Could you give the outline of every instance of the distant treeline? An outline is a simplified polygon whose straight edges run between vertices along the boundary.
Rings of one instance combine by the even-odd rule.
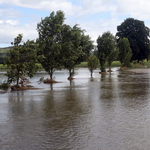
[[[8,55],[9,51],[14,47],[6,47],[4,48],[0,48],[0,64],[3,64]]]

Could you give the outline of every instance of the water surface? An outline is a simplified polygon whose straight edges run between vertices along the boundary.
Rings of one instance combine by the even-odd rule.
[[[149,138],[150,140],[150,69],[140,69],[129,71],[117,71],[118,68],[113,68],[113,73],[105,75],[100,75],[98,69],[94,73],[94,78],[90,79],[90,73],[87,68],[78,68],[76,70],[75,79],[71,82],[67,81],[68,74],[67,70],[55,71],[55,80],[62,82],[53,85],[45,84],[36,82],[42,77],[48,78],[48,76],[45,72],[41,72],[35,75],[33,79],[30,80],[31,84],[41,89],[37,90],[19,91],[10,92],[0,95],[0,149],[21,150],[30,150],[28,149],[43,150],[47,149],[54,150],[131,150],[138,150],[149,149],[150,145]],[[4,72],[0,72],[1,81],[5,79]]]

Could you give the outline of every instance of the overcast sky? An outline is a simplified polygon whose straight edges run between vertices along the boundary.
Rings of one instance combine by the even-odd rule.
[[[78,23],[81,28],[86,30],[85,34],[90,36],[93,41],[97,41],[96,40],[100,34],[101,36],[103,32],[109,31],[115,35],[117,31],[117,26],[121,24],[126,18],[132,17],[132,18],[144,21],[146,26],[150,28],[150,10],[149,8],[150,4],[150,0],[0,0],[0,47],[10,46],[16,36],[21,33],[23,34],[23,41],[26,41],[28,39],[33,40],[37,38],[38,36],[36,29],[37,27],[37,23],[41,21],[41,18],[46,18],[44,17],[49,16],[52,11],[56,11],[61,10],[65,13],[65,19],[66,17],[65,23],[72,26]]]

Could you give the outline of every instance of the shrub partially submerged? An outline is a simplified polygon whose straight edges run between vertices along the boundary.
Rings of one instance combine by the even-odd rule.
[[[9,88],[10,86],[8,83],[4,82],[1,84],[0,85],[0,89],[4,89],[5,90]]]
[[[52,79],[46,78],[48,79],[44,79],[44,77],[41,77],[38,82],[39,84],[42,83],[61,83],[59,82],[54,80],[54,78]]]
[[[46,79],[42,81],[44,82],[42,83],[60,83],[52,79]]]

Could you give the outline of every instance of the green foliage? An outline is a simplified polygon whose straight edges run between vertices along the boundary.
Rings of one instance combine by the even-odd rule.
[[[98,50],[97,46],[94,45],[94,50],[93,48],[92,54],[96,56],[97,58],[98,56]]]
[[[9,51],[13,48],[11,47],[8,47],[4,48],[0,48],[0,64],[4,64],[5,59],[9,56],[8,55]]]
[[[74,69],[75,65],[79,64],[82,61],[78,58],[81,58],[83,54],[82,47],[80,46],[81,40],[81,35],[82,31],[76,24],[72,29],[69,25],[65,25],[63,26],[62,35],[62,42],[61,49],[62,47],[61,51],[63,62],[63,66],[67,69],[69,70],[69,75],[70,77],[73,76]]]
[[[132,56],[131,60],[138,60],[138,63],[141,60],[145,59],[149,56],[150,52],[149,45],[150,41],[149,40],[149,33],[150,31],[148,27],[146,27],[143,21],[132,19],[134,18],[129,18],[127,19],[117,27],[117,31],[116,36],[118,37],[118,41],[122,38],[128,38],[129,42],[130,42],[130,46],[132,50],[133,55]]]
[[[84,33],[82,33],[81,37],[81,41],[80,45],[82,48],[83,54],[84,54],[81,60],[81,61],[85,61],[88,59],[86,58],[90,56],[91,49],[92,50],[94,48],[93,41],[91,41],[91,37],[90,39],[89,35],[84,35]]]
[[[119,49],[117,48],[116,39],[113,35],[112,37],[112,49],[109,56],[108,55],[107,62],[109,67],[109,71],[111,71],[111,66],[112,62],[116,59],[119,53]]]
[[[92,54],[89,58],[87,65],[88,65],[89,70],[91,74],[91,79],[92,77],[93,72],[98,66],[99,62],[96,56],[93,55]]]
[[[130,47],[130,44],[127,38],[122,38],[124,39],[120,39],[118,43],[119,53],[118,58],[121,64],[121,68],[122,66],[123,63],[125,65],[123,66],[128,66],[131,58],[132,56],[132,51]]]
[[[53,12],[51,13],[49,17],[45,17],[45,18],[41,20],[41,22],[37,24],[37,29],[39,37],[37,40],[37,41],[39,45],[38,54],[38,59],[39,61],[42,65],[45,70],[46,71],[47,71],[50,76],[51,80],[53,78],[53,74],[56,68],[57,69],[58,69],[62,67],[62,60],[60,50],[61,52],[61,37],[62,39],[61,33],[63,25],[64,19],[65,21],[64,14],[62,11],[57,11],[56,14]]]
[[[33,77],[33,74],[38,70],[38,66],[36,64],[36,43],[35,45],[34,41],[29,41],[29,39],[26,43],[22,43],[23,34],[19,34],[14,40],[14,46],[12,50],[10,50],[9,55],[10,56],[6,59],[5,63],[10,69],[11,70],[7,71],[6,76],[8,77],[8,81],[9,83],[13,82],[17,82],[17,87],[20,79],[25,76]]]
[[[112,62],[116,59],[119,53],[119,49],[117,48],[115,48],[116,46],[114,48],[108,57],[107,62],[109,67],[109,71],[111,71],[111,66]]]
[[[116,45],[116,41],[114,36],[108,31],[108,32],[103,33],[101,37],[100,35],[97,40],[98,56],[101,67],[101,72],[106,72],[105,65],[106,62],[109,56],[112,52],[113,51],[114,51]]]
[[[0,65],[0,69],[8,69],[7,65],[1,64]]]
[[[65,69],[66,67],[69,71],[70,76],[72,76],[75,65],[79,64],[83,59],[83,57],[89,55],[89,53],[92,49],[93,47],[93,43],[90,38],[89,36],[84,36],[84,31],[79,28],[78,25],[73,26],[72,29],[69,25],[63,24],[64,20],[65,20],[63,11],[57,11],[56,14],[53,11],[50,15],[50,16],[43,19],[41,21],[37,26],[37,29],[39,36],[38,40],[37,38],[38,45],[39,43],[38,58],[39,62],[41,63],[43,67],[49,74],[51,80],[53,77],[53,73],[56,69],[60,69],[64,66]]]
[[[6,82],[2,82],[4,83],[0,84],[0,89],[4,89],[4,90],[9,88],[11,86]]]

